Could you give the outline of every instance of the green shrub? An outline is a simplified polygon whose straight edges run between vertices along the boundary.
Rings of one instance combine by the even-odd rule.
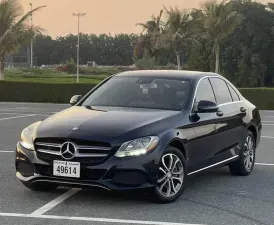
[[[80,72],[79,70],[80,74],[87,75],[112,75],[117,73],[121,71],[115,67],[109,67],[103,66],[105,67],[80,67]]]
[[[240,88],[239,90],[245,98],[261,109],[268,110],[274,110],[274,88]]]
[[[150,57],[145,57],[143,58],[134,60],[134,62],[137,68],[141,70],[151,69],[155,69],[157,67],[157,63],[155,57],[149,58]]]
[[[71,58],[71,59],[67,61],[66,66],[67,71],[64,71],[70,74],[76,74],[77,72],[77,67],[75,63],[74,59]]]
[[[69,103],[70,98],[74,95],[78,94],[83,95],[85,94],[95,86],[94,84],[55,84],[34,83],[20,82],[16,82],[0,81],[0,101],[23,102],[39,102],[62,103]]]
[[[73,95],[79,94],[84,95],[97,84],[92,84],[82,83],[78,84],[52,83],[45,83],[23,82],[18,82],[0,81],[0,101],[33,102],[40,102],[63,103],[68,103],[70,99]],[[274,110],[274,88],[243,88],[239,90],[245,98],[257,106],[260,110]]]
[[[11,68],[5,70],[5,76],[14,76],[12,77],[23,76],[30,77],[35,76],[39,77],[43,76],[56,75],[63,75],[68,73],[66,73],[60,72],[55,70],[57,69],[49,68],[42,68],[44,69],[38,68]]]

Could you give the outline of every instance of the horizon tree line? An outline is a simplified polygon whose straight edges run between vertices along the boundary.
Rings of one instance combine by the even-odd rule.
[[[150,68],[157,68],[170,65],[177,65],[177,69],[182,69],[206,71],[214,71],[226,77],[239,87],[274,86],[274,3],[263,4],[249,0],[226,0],[220,1],[208,0],[200,9],[181,9],[175,6],[165,7],[156,15],[152,15],[150,19],[143,23],[137,23],[143,30],[141,34],[117,34],[113,36],[109,34],[81,34],[81,63],[85,64],[89,61],[94,61],[101,65],[129,65],[149,62]],[[42,29],[37,27],[28,27],[25,22],[32,13],[40,9],[40,7],[26,14],[20,19],[19,15],[22,15],[19,0],[4,0],[0,3],[0,75],[3,79],[4,58],[8,55],[12,55],[15,62],[27,56],[28,42],[35,34],[34,55],[37,59],[37,65],[64,63],[70,59],[76,57],[76,46],[77,36],[71,34],[64,37],[53,38],[42,34]],[[3,13],[8,4],[13,10],[10,16],[12,22],[5,27],[1,23],[7,17],[7,13]],[[3,30],[9,30],[9,34],[13,34],[13,42],[3,38],[4,34]],[[20,33],[17,23],[22,24]],[[19,49],[18,53],[14,52]]]

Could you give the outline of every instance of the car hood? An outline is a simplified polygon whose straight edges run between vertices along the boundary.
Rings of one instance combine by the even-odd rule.
[[[36,138],[45,138],[52,137],[56,138],[79,139],[113,142],[125,141],[132,133],[137,130],[140,131],[136,134],[137,138],[139,132],[141,136],[146,134],[153,135],[156,129],[150,130],[149,124],[154,124],[155,128],[155,122],[161,121],[179,114],[181,112],[175,111],[165,110],[121,108],[106,108],[100,107],[100,110],[95,110],[82,106],[73,106],[46,119],[41,122],[36,131]]]

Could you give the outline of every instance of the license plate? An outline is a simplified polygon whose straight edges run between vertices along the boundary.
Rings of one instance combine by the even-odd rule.
[[[79,162],[75,162],[57,161],[55,160],[53,163],[53,174],[54,176],[71,177],[76,178],[80,178],[80,164]]]

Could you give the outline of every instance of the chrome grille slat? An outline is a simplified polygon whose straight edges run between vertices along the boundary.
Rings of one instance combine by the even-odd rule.
[[[60,151],[54,151],[42,149],[37,149],[37,151],[44,153],[55,155],[61,156]]]
[[[103,147],[89,146],[81,146],[77,145],[76,147],[79,149],[86,150],[97,150],[108,151],[111,149],[107,147]]]
[[[78,144],[80,143],[76,141],[75,142],[71,142],[75,144],[76,150],[75,158],[82,158],[80,157],[87,158],[95,158],[93,159],[99,158],[103,158],[107,157],[111,149],[111,147],[107,147],[108,143],[104,143],[107,145],[103,146],[96,146],[91,144],[90,146],[86,144],[82,143],[85,145]],[[46,139],[44,140],[40,140],[35,143],[35,147],[38,155],[40,151],[40,153],[48,154],[48,156],[53,155],[58,156],[62,156],[61,152],[60,152],[62,145],[66,142],[68,142],[65,140],[56,142],[55,140],[51,141]],[[91,143],[95,143],[93,142],[91,141]]]
[[[62,144],[48,143],[37,142],[36,145],[40,146],[51,147],[59,147],[59,149],[62,145]]]
[[[105,157],[109,154],[102,154],[88,153],[78,153],[78,155],[77,153],[75,157],[93,157],[91,158],[96,157]]]

